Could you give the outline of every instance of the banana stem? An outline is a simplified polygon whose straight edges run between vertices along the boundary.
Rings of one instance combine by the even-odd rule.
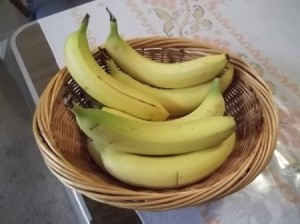
[[[106,64],[107,64],[110,70],[111,74],[113,74],[117,72],[119,72],[119,70],[117,66],[113,60],[111,59],[107,60],[106,59]]]
[[[79,32],[86,32],[88,26],[90,15],[87,13],[86,13],[82,20],[79,30]]]
[[[109,9],[107,6],[106,9],[110,16],[110,32],[108,37],[107,38],[107,39],[112,38],[119,38],[118,28],[117,21],[115,17]]]
[[[69,109],[73,108],[74,104],[72,95],[68,95],[65,99],[64,97],[64,103]]]
[[[111,23],[112,22],[116,22],[117,21],[115,17],[108,7],[106,7],[106,10],[109,14]]]
[[[211,87],[210,92],[219,93],[221,91],[220,88],[220,79],[219,77],[215,77],[212,82],[212,86]]]

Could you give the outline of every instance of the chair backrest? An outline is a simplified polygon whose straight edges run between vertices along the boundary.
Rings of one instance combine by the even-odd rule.
[[[28,6],[23,3],[22,1],[18,0],[9,0],[12,5],[23,15],[27,18],[31,18],[32,17],[32,13]]]
[[[22,14],[30,20],[33,20],[38,19],[64,10],[89,2],[94,0],[27,0],[25,4],[24,5],[24,1],[18,0],[9,0]]]

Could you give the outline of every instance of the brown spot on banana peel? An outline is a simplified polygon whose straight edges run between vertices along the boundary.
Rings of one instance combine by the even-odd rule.
[[[94,125],[88,129],[92,131],[94,129],[100,125],[98,124],[96,124]]]
[[[225,56],[228,62],[230,61],[230,56],[226,53],[225,52]]]

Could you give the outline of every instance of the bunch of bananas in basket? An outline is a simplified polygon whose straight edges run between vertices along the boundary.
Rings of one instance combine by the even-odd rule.
[[[225,109],[225,101],[222,94],[230,84],[234,73],[234,68],[226,54],[205,55],[186,61],[175,63],[158,62],[140,54],[119,35],[116,19],[108,9],[110,16],[110,32],[105,43],[105,63],[109,69],[108,73],[98,64],[90,50],[86,34],[89,19],[89,15],[85,16],[78,30],[68,36],[65,42],[64,53],[66,66],[72,77],[83,90],[97,102],[101,103],[102,108],[85,108],[75,103],[70,109],[76,117],[76,121],[80,128],[87,136],[87,145],[91,156],[97,164],[114,177],[121,181],[132,185],[154,189],[177,188],[194,183],[210,175],[224,163],[233,150],[236,140],[236,123],[233,117],[224,115]]]

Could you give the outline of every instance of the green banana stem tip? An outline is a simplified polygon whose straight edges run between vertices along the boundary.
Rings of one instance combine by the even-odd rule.
[[[89,21],[90,15],[87,13],[86,13],[82,20],[79,30],[82,31],[84,31],[84,33],[87,29]]]
[[[73,102],[71,108],[70,106],[70,111],[76,116],[81,116],[84,112],[85,108],[84,108],[77,103]]]
[[[216,92],[216,93],[220,91],[220,79],[221,78],[218,77],[214,78],[212,83],[211,90],[212,92]]]
[[[64,98],[64,105],[68,107],[70,111],[74,113],[75,114],[82,109],[82,108],[79,103],[75,102],[74,101],[74,97],[72,95],[68,95],[68,96]]]
[[[108,7],[106,7],[106,10],[109,14],[111,23],[112,22],[116,22],[117,21],[115,17]]]
[[[119,70],[117,66],[113,60],[111,59],[107,60],[106,62],[109,68],[111,73],[115,73],[120,71]]]
[[[106,7],[106,11],[109,13],[110,17],[110,32],[107,39],[114,38],[119,38],[118,28],[117,21],[116,17],[113,14],[108,7]]]

